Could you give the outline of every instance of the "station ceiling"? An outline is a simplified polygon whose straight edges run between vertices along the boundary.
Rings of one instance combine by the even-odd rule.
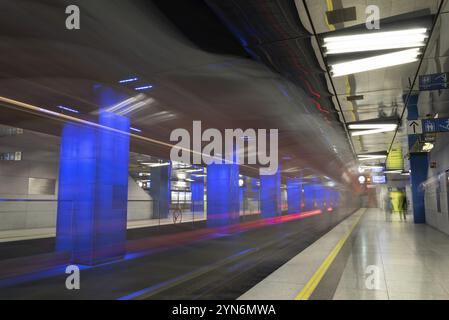
[[[419,89],[417,80],[410,91],[415,75],[436,73],[448,70],[447,60],[448,52],[448,37],[444,35],[448,22],[448,2],[444,3],[439,0],[418,0],[412,1],[382,0],[374,1],[328,0],[319,1],[307,0],[295,0],[301,22],[308,31],[312,33],[313,29],[305,10],[304,2],[309,10],[311,20],[318,36],[313,38],[313,47],[321,66],[325,69],[325,64],[329,65],[328,56],[323,60],[318,46],[322,44],[323,38],[341,33],[363,34],[369,32],[362,30],[365,25],[368,15],[365,11],[368,5],[374,5],[379,8],[380,18],[380,32],[383,26],[396,22],[399,30],[404,23],[404,29],[423,26],[422,18],[431,17],[432,23],[436,21],[435,27],[430,38],[429,44],[419,70],[420,61],[338,77],[330,77],[326,75],[328,85],[332,79],[337,94],[332,97],[335,107],[340,104],[343,112],[339,113],[340,122],[353,122],[377,119],[382,120],[391,117],[400,117],[405,106],[403,96],[411,92],[417,94]],[[394,140],[395,131],[352,137],[353,144],[357,153],[366,153],[393,150],[392,157],[396,157],[400,150],[404,157],[406,153],[407,139],[405,126],[401,125]],[[442,106],[448,99],[446,92],[427,92],[420,95],[421,104],[433,104],[435,107],[424,107],[424,109],[434,109],[430,114],[443,113]],[[440,17],[434,19],[441,5]],[[424,23],[429,32],[432,24]]]

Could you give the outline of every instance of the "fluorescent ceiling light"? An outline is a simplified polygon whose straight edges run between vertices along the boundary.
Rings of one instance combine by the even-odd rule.
[[[78,114],[79,112],[79,111],[72,108],[71,108],[64,106],[60,105],[56,107],[59,108],[59,109],[67,111]]]
[[[332,43],[344,41],[362,41],[368,39],[383,39],[387,37],[401,37],[413,35],[426,34],[427,30],[426,28],[415,28],[413,29],[408,29],[396,31],[379,32],[365,33],[358,34],[345,36],[332,36],[324,38],[324,43]]]
[[[154,87],[151,85],[144,85],[146,86],[136,87],[135,90],[137,91],[141,91],[151,89]]]
[[[143,162],[140,164],[145,165],[149,167],[158,167],[169,166],[170,164],[170,162],[160,163],[145,163]]]
[[[365,33],[346,36],[341,36],[327,37],[323,39],[324,43],[323,45],[326,49],[326,54],[335,54],[359,52],[394,49],[421,47],[425,46],[425,39],[428,37],[426,28],[416,28],[397,31],[380,32],[370,33]]]
[[[391,173],[389,174],[396,173],[402,173],[402,170],[387,170],[383,172],[386,173]]]
[[[357,160],[362,161],[368,161],[377,160],[381,160],[384,158],[360,158]]]
[[[397,126],[397,124],[349,124],[348,127],[350,129],[373,129],[390,128],[394,128],[394,130]]]
[[[385,167],[381,166],[360,166],[360,168],[365,169],[382,169]]]
[[[373,160],[384,159],[388,157],[385,155],[358,155],[358,160],[362,161],[369,160]]]
[[[123,80],[120,80],[119,83],[124,84],[122,83],[127,83],[136,81],[139,79],[136,77],[132,78],[126,79]]]
[[[148,98],[148,99],[138,102],[120,110],[116,112],[119,115],[125,115],[127,114],[143,107],[154,102],[155,100],[152,98]]]
[[[140,132],[138,133],[142,132],[142,130],[137,128],[131,127],[130,128],[131,131]]]
[[[140,94],[136,96],[122,101],[119,103],[109,107],[104,111],[108,112],[112,112],[113,113],[129,105],[145,99],[145,95],[144,94]]]
[[[358,157],[361,158],[377,157],[379,157],[386,158],[387,156],[388,155],[380,154],[359,154]]]
[[[335,64],[331,65],[332,73],[333,77],[337,77],[345,75],[352,74],[399,65],[413,62],[418,61],[418,56],[420,53],[420,48],[414,48],[412,49],[402,50],[397,52],[379,55],[377,56],[340,63]]]
[[[192,173],[199,172],[203,172],[203,169],[187,169],[189,170],[185,170],[185,172]]]
[[[351,132],[351,136],[357,136],[373,134],[387,132],[395,131],[396,127],[385,127],[387,128],[383,128],[366,130],[355,131]]]

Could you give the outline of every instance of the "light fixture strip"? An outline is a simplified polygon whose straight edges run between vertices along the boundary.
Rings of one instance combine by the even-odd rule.
[[[396,127],[388,127],[390,128],[385,128],[375,129],[365,130],[353,131],[351,132],[351,136],[358,136],[374,134],[381,133],[390,132],[395,131]]]
[[[336,77],[351,74],[384,68],[408,63],[414,62],[418,60],[418,56],[420,53],[420,48],[414,48],[412,49],[402,50],[397,52],[361,59],[335,64],[331,66],[333,77]]]
[[[392,38],[397,37],[418,36],[427,35],[427,28],[415,28],[413,29],[409,29],[394,31],[379,32],[365,33],[343,36],[333,36],[327,37],[323,39],[324,43],[335,43],[347,41],[367,41],[371,40]]]
[[[384,124],[381,123],[377,124],[350,124],[349,123],[348,128],[352,130],[357,129],[355,130],[366,129],[375,129],[392,128],[396,128],[397,126],[397,124]]]

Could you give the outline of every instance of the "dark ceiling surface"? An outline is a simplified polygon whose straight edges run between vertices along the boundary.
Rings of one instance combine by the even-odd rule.
[[[170,151],[164,143],[169,142],[170,132],[177,128],[191,129],[193,120],[201,120],[204,128],[232,128],[279,129],[279,153],[283,174],[290,177],[301,176],[306,169],[348,185],[353,182],[350,170],[355,164],[348,142],[327,101],[326,93],[322,86],[320,72],[307,47],[307,37],[298,25],[288,25],[292,36],[301,35],[298,39],[278,41],[273,30],[280,28],[276,22],[268,23],[253,17],[252,28],[262,25],[268,29],[263,35],[247,39],[247,46],[239,47],[226,29],[219,26],[220,20],[192,18],[192,24],[198,24],[191,30],[179,30],[186,22],[173,23],[174,16],[165,14],[169,8],[147,1],[98,0],[94,1],[31,0],[1,1],[0,22],[0,96],[5,97],[55,111],[58,104],[73,106],[80,111],[79,118],[94,120],[98,105],[92,89],[95,84],[103,84],[131,97],[137,94],[130,86],[120,85],[117,81],[132,76],[139,76],[139,84],[151,84],[154,88],[144,93],[152,102],[130,115],[132,125],[142,130],[140,136],[152,139],[153,143],[134,137],[132,143],[134,151],[167,157]],[[2,105],[2,122],[55,134],[59,133],[61,125],[52,120],[34,116],[8,108]],[[78,4],[81,10],[81,30],[67,30],[65,26],[65,5]],[[281,7],[289,15],[294,14],[286,7]],[[177,9],[189,13],[185,6]],[[248,5],[257,6],[254,2],[244,2]],[[203,30],[203,36],[194,35]],[[233,21],[242,23],[237,16]],[[217,4],[207,1],[211,7]],[[276,1],[260,1],[268,4]],[[200,10],[211,10],[206,6]],[[292,64],[298,67],[290,70]]]

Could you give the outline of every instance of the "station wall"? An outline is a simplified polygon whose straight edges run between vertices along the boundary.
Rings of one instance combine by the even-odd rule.
[[[428,179],[423,186],[425,194],[425,202],[426,222],[433,227],[449,235],[449,203],[449,192],[448,188],[449,180],[449,145],[447,142],[447,134],[439,134],[436,138],[434,149],[429,154],[429,164],[434,164],[435,168],[430,167],[428,171]]]
[[[22,152],[22,161],[0,161],[0,231],[45,228],[54,228],[56,223],[59,166],[59,138],[52,136],[24,130],[23,134],[9,137],[0,137],[0,152]],[[128,221],[145,220],[151,219],[153,212],[153,204],[151,196],[138,186],[130,176],[128,182]]]

